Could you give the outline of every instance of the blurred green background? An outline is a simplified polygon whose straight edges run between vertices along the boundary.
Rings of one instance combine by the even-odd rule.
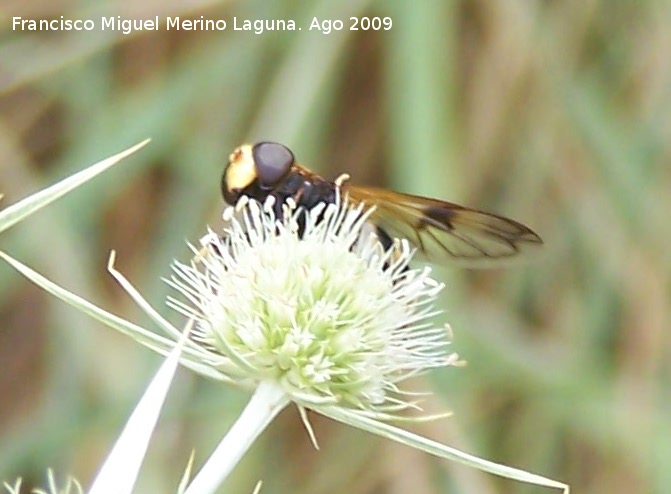
[[[239,143],[267,139],[287,143],[304,163],[330,179],[347,170],[355,182],[448,199],[513,217],[533,227],[546,241],[542,256],[508,269],[473,271],[438,266],[435,275],[449,285],[442,303],[455,334],[454,347],[470,364],[417,379],[412,387],[436,392],[423,403],[429,412],[453,410],[453,418],[412,428],[422,434],[487,458],[570,483],[575,492],[662,493],[671,492],[670,284],[671,132],[671,5],[667,2],[578,1],[300,1],[292,2],[179,0],[143,2],[5,1],[0,8],[0,188],[5,206],[54,181],[150,136],[153,142],[136,155],[3,235],[0,248],[77,293],[137,323],[150,324],[104,270],[110,248],[118,251],[117,267],[166,315],[164,277],[172,258],[189,259],[184,240],[196,240],[208,224],[216,228],[222,205],[218,182],[227,155]],[[26,485],[43,485],[46,467],[88,482],[161,359],[49,297],[4,264],[0,267],[0,480],[24,476]],[[250,492],[258,478],[264,481],[263,493],[533,493],[547,490],[501,479],[430,457],[318,417],[312,417],[322,450],[314,452],[293,408],[276,421],[245,458],[221,492]],[[143,470],[137,492],[173,492],[193,448],[199,465],[244,405],[247,394],[203,380],[181,370]],[[11,17],[74,19],[166,17],[227,19],[227,31],[63,32],[13,32]],[[231,30],[234,15],[239,19],[294,19],[303,31],[256,34]],[[390,31],[348,31],[350,16],[392,17]],[[346,28],[328,35],[306,29],[313,18],[344,20]]]

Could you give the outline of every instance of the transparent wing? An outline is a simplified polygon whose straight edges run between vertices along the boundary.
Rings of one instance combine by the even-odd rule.
[[[377,206],[371,220],[389,236],[393,238],[405,238],[417,247],[426,258],[433,262],[449,261],[472,267],[485,267],[500,264],[516,259],[538,248],[542,243],[541,238],[528,227],[511,219],[458,205],[453,203],[374,188],[352,186],[348,184],[343,187],[353,201]]]

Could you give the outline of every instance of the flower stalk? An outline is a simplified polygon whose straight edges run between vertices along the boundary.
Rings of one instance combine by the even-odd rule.
[[[283,390],[271,382],[262,382],[256,389],[244,410],[216,448],[190,484],[184,494],[209,494],[215,492],[256,439],[275,417],[283,409],[290,403],[290,398]]]

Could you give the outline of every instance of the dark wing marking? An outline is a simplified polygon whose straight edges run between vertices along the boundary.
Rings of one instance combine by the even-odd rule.
[[[540,237],[528,227],[511,219],[477,210],[472,209],[448,202],[373,188],[345,185],[343,188],[353,201],[377,206],[371,220],[391,237],[405,238],[415,245],[426,258],[434,262],[449,261],[472,267],[486,267],[499,264],[525,254],[539,247],[543,243]]]

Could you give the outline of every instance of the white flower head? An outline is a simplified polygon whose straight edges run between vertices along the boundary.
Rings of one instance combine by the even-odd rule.
[[[171,299],[171,305],[196,322],[192,336],[207,354],[209,362],[239,384],[255,387],[261,382],[272,381],[281,388],[299,405],[334,404],[372,412],[396,411],[411,405],[397,386],[400,381],[429,369],[456,363],[456,354],[447,354],[448,334],[445,327],[435,327],[430,320],[436,313],[434,302],[443,285],[430,278],[430,269],[409,269],[412,250],[406,241],[398,241],[386,251],[370,228],[369,220],[372,210],[340,198],[333,204],[320,204],[309,211],[290,202],[276,206],[271,199],[262,206],[256,201],[244,198],[234,207],[227,208],[223,216],[227,224],[222,237],[211,232],[202,241],[210,253],[187,265],[175,262],[172,283],[188,300],[188,305]]]

